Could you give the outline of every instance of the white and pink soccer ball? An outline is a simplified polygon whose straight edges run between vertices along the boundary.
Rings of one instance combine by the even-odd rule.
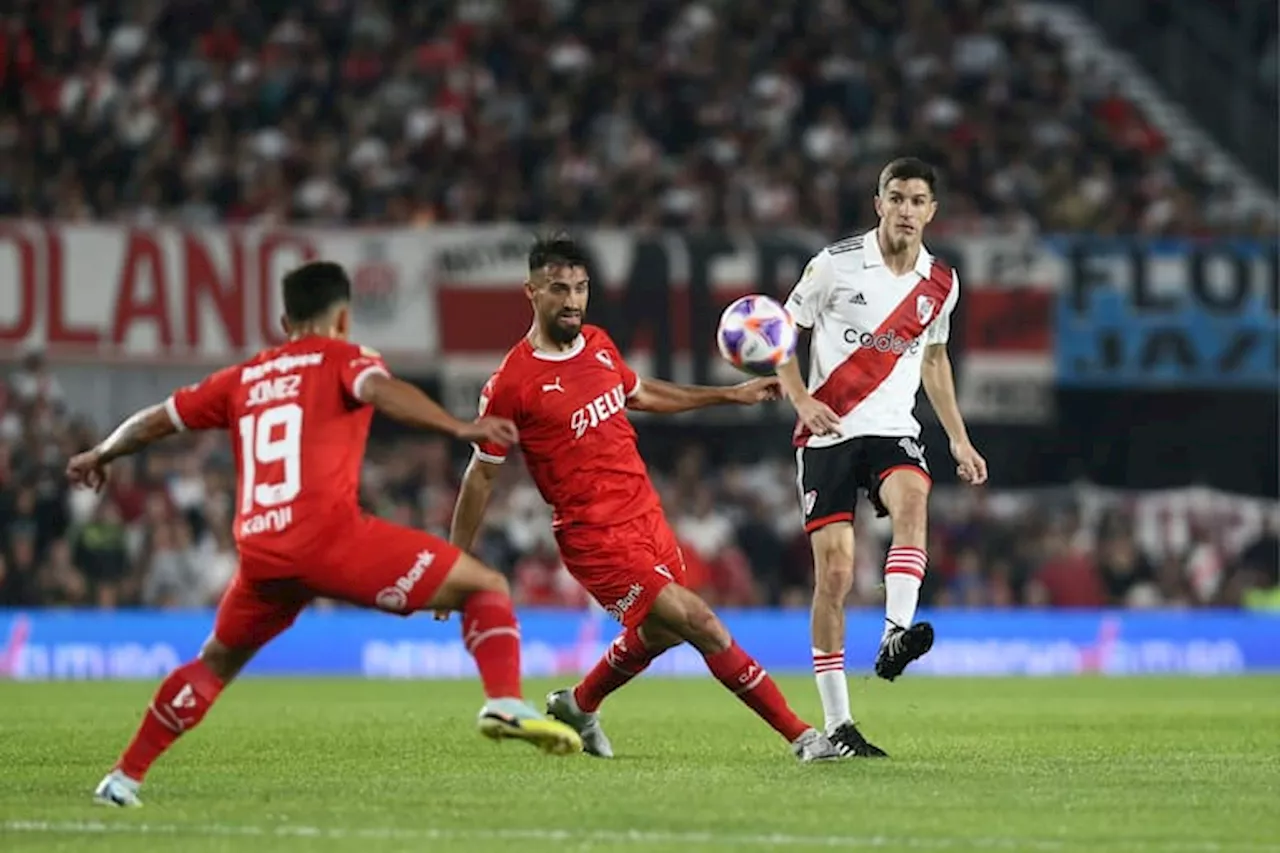
[[[784,306],[769,296],[752,294],[738,298],[727,307],[720,318],[717,334],[717,344],[722,355],[728,362],[744,372],[759,376],[773,375],[779,367],[794,357],[797,341],[797,330],[794,320]]]

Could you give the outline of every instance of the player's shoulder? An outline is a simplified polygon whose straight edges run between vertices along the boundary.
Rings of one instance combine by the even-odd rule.
[[[854,254],[861,256],[869,234],[860,232],[855,234],[844,236],[825,246],[821,251],[833,259],[842,256]]]
[[[492,397],[499,387],[518,387],[527,368],[527,361],[523,356],[522,342],[514,346],[506,353],[497,367],[489,377],[484,386],[485,396]]]
[[[617,349],[616,345],[609,333],[603,327],[591,324],[583,324],[581,333],[586,347],[589,348],[593,346],[606,346],[610,348]]]
[[[926,252],[929,263],[929,277],[953,291],[957,291],[959,287],[959,277],[957,269],[940,257],[929,250],[927,246],[922,246],[922,251]]]
[[[815,257],[816,262],[827,266],[829,274],[844,277],[860,274],[866,269],[866,253],[868,240],[874,240],[874,232],[853,234],[839,239],[825,246]]]

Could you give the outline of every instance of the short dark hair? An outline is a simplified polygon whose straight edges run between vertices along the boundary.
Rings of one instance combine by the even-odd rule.
[[[528,265],[530,273],[549,266],[588,267],[586,254],[568,234],[561,232],[551,234],[536,237],[528,252]]]
[[[902,157],[894,160],[887,164],[881,172],[879,178],[877,193],[882,193],[890,181],[917,179],[923,180],[928,186],[931,194],[936,195],[937,183],[937,173],[933,167],[921,159],[914,157]]]
[[[298,323],[311,321],[321,317],[337,304],[351,301],[351,283],[346,271],[340,264],[329,261],[312,261],[292,270],[285,275],[282,282],[283,297],[286,317],[291,322]]]

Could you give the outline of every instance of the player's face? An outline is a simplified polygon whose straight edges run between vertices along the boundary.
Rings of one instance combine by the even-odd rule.
[[[932,220],[937,210],[937,203],[927,183],[919,178],[890,180],[875,200],[876,211],[880,218],[882,231],[894,251],[902,251],[910,245],[919,243],[922,239],[924,227]]]
[[[558,343],[565,344],[573,342],[581,332],[589,295],[589,282],[586,269],[582,267],[558,266],[548,265],[531,278],[528,289],[538,323],[545,334]]]

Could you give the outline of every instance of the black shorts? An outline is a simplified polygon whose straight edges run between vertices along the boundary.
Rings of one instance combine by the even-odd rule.
[[[917,438],[903,437],[859,436],[826,447],[801,447],[797,449],[798,483],[806,533],[812,532],[828,524],[853,520],[859,490],[865,491],[880,518],[889,514],[879,497],[880,485],[889,474],[900,469],[915,470],[931,482],[923,444]]]

